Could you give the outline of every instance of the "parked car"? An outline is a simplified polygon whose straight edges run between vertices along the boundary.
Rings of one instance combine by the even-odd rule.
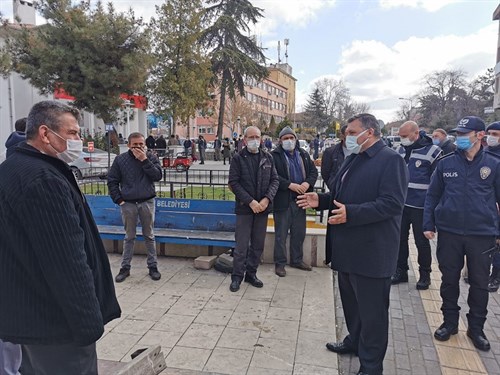
[[[387,139],[391,141],[393,150],[394,149],[397,149],[399,146],[401,142],[400,137],[398,136],[387,136]]]
[[[91,153],[88,152],[88,147],[83,147],[83,150],[79,158],[73,162],[69,164],[77,180],[85,178],[93,177],[106,178],[108,171],[108,155],[107,151],[96,149]],[[116,156],[114,153],[110,153],[110,165],[112,164]]]

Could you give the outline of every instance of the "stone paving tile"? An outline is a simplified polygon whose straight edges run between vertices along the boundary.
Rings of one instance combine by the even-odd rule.
[[[163,331],[184,333],[193,321],[195,317],[186,315],[178,315],[167,313],[152,327],[153,329]]]
[[[287,320],[299,321],[301,316],[301,309],[279,308],[281,307],[270,307],[268,311],[267,316],[268,319]]]
[[[167,367],[172,367],[176,368],[201,371],[205,365],[212,352],[212,351],[207,349],[195,348],[176,346],[171,351],[166,358],[166,363]]]
[[[329,375],[334,374],[337,372],[331,369],[333,368],[316,366],[314,365],[309,365],[297,363],[294,365],[293,375]]]
[[[166,348],[170,348],[174,347],[182,336],[184,332],[172,332],[160,331],[151,329],[139,340],[138,345],[146,345],[148,346],[159,345]]]
[[[276,320],[270,319],[266,319],[261,326],[261,332],[260,337],[273,339],[286,340],[296,342],[298,333],[299,323],[298,321]]]
[[[127,334],[143,336],[155,323],[154,321],[144,320],[136,320],[127,318],[125,319],[113,329],[113,332]]]
[[[141,336],[137,335],[126,334],[110,332],[100,340],[97,344],[97,355],[99,359],[102,359],[114,361],[120,361],[139,340],[140,340]]]
[[[199,313],[194,322],[195,323],[203,324],[218,325],[226,326],[228,323],[233,313],[233,310],[224,310],[220,309],[216,310],[207,310],[205,309]]]
[[[327,350],[325,346],[330,338],[328,334],[324,333],[309,332],[300,330],[298,342],[295,362],[302,364],[330,368],[331,373],[337,372],[338,367],[337,355]]]
[[[241,300],[241,296],[235,295],[221,294],[217,291],[210,299],[206,305],[205,304],[204,310],[219,310],[217,309],[226,310],[235,310]]]
[[[216,372],[232,375],[245,375],[253,355],[253,351],[224,348],[215,348],[209,360],[205,366],[203,371]]]
[[[294,342],[285,340],[281,340],[264,338],[260,338],[254,352],[250,367],[264,368],[270,370],[283,370],[292,372],[294,363],[295,351],[296,346]]]
[[[186,347],[208,349],[213,349],[220,337],[225,327],[221,326],[201,324],[193,323],[186,331],[182,337],[177,344],[178,345]]]
[[[254,330],[239,329],[235,328],[226,327],[217,343],[216,347],[237,349],[246,350],[254,350],[258,341],[260,335],[260,331]]]

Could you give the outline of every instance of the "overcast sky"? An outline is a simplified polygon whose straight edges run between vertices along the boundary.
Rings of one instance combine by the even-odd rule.
[[[471,79],[495,66],[499,23],[492,20],[492,14],[500,2],[493,0],[338,0],[252,0],[254,5],[264,9],[264,18],[253,29],[263,47],[267,48],[266,54],[271,64],[278,60],[277,43],[281,40],[281,61],[285,61],[283,39],[289,39],[288,62],[293,67],[293,74],[297,81],[297,112],[306,101],[315,80],[326,76],[344,80],[355,100],[368,103],[373,113],[385,122],[392,121],[401,102],[400,97],[407,97],[418,92],[422,79],[426,74],[443,69],[463,69]],[[161,0],[113,0],[114,5],[121,11],[131,6],[136,14],[148,19],[154,12],[154,4],[160,4]],[[0,0],[0,12],[10,15],[12,6],[12,0]]]

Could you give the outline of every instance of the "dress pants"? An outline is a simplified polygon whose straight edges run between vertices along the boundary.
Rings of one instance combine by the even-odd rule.
[[[398,260],[398,268],[408,272],[409,243],[409,237],[410,225],[413,230],[413,235],[418,253],[418,262],[420,271],[431,271],[431,265],[432,259],[430,241],[423,235],[423,209],[405,206],[401,220],[400,241]]]
[[[290,233],[290,264],[294,265],[299,264],[303,261],[303,245],[306,233],[306,211],[297,206],[296,201],[291,201],[289,207],[283,211],[274,211],[273,215],[275,223],[274,261],[275,264],[283,266],[287,263],[286,250],[286,241],[289,231]]]
[[[96,349],[96,343],[86,346],[77,346],[73,344],[59,345],[22,345],[22,362],[20,370],[22,375],[91,375],[97,375],[98,371]]]
[[[469,306],[467,317],[470,330],[476,332],[483,329],[486,320],[489,295],[487,287],[489,280],[491,253],[482,253],[495,246],[495,236],[464,236],[442,231],[438,233],[437,251],[436,255],[439,263],[439,268],[442,274],[442,280],[440,290],[442,301],[442,310],[444,322],[452,326],[458,326],[460,308],[458,304],[459,292],[459,282],[465,256],[468,270],[469,290],[467,302]]]
[[[383,373],[383,362],[388,345],[389,305],[389,298],[391,283],[391,278],[372,278],[350,273],[338,272],[339,289],[345,318],[349,334],[344,340],[345,344],[357,351],[361,365],[360,370],[371,375],[378,375]]]
[[[257,270],[263,252],[267,228],[267,223],[268,213],[260,213],[258,214],[250,214],[246,215],[240,214],[236,214],[236,225],[235,234],[236,246],[233,252],[233,265],[232,280],[237,279],[242,280],[245,274],[256,275]]]

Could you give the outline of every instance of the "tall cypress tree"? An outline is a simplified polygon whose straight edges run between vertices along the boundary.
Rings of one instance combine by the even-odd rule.
[[[204,19],[208,26],[203,33],[200,39],[209,52],[212,68],[214,86],[218,86],[220,91],[220,97],[217,136],[222,137],[226,96],[233,100],[238,92],[242,97],[244,94],[245,78],[252,78],[260,81],[269,74],[265,66],[265,58],[262,48],[257,45],[255,39],[243,34],[249,32],[249,23],[255,24],[262,15],[262,9],[255,7],[247,0],[207,0]]]

